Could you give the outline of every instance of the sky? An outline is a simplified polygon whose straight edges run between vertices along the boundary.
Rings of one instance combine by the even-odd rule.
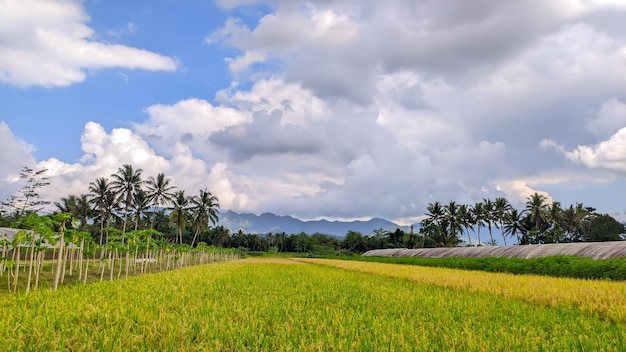
[[[626,221],[626,0],[438,0],[317,0],[135,0],[0,0],[0,199],[6,199],[23,185],[16,176],[23,166],[46,170],[51,185],[41,191],[42,198],[54,201],[72,194],[88,193],[88,184],[99,177],[108,177],[125,163],[141,169],[143,178],[163,173],[190,196],[206,188],[218,196],[222,211],[287,214],[302,219],[366,219],[378,216],[404,224],[419,220],[432,201],[472,204],[486,198],[504,197],[521,210],[527,197],[536,191],[565,205],[582,203]]]

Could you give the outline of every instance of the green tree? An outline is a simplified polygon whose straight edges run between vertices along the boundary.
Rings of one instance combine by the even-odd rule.
[[[135,220],[134,231],[137,231],[139,228],[139,224],[143,214],[147,211],[150,206],[151,202],[147,194],[142,188],[138,188],[133,195],[133,206],[132,206],[134,214]]]
[[[208,231],[208,243],[218,247],[223,247],[228,245],[231,235],[230,230],[223,226],[224,225],[220,225],[212,228]],[[277,236],[275,237],[276,245],[279,246],[282,244],[278,242]],[[281,248],[279,247],[279,251]]]
[[[470,207],[465,204],[461,204],[458,209],[459,215],[461,220],[462,228],[466,231],[468,239],[468,245],[473,246],[470,234],[470,229],[474,230],[473,229],[474,220],[473,218],[473,214]]]
[[[112,212],[115,205],[114,197],[114,193],[111,189],[108,179],[103,177],[102,176],[89,184],[89,201],[99,212],[100,233],[99,240],[99,244],[102,245],[104,230],[104,228],[109,226],[108,220]]]
[[[164,173],[159,173],[156,178],[151,176],[147,181],[146,186],[149,199],[152,201],[154,212],[154,216],[151,220],[151,229],[152,227],[158,210],[168,206],[172,199],[174,193],[173,193],[176,188],[175,186],[170,185],[171,181],[170,179],[165,177]]]
[[[524,217],[523,213],[514,208],[512,208],[505,214],[505,218],[503,228],[503,237],[509,236],[512,237],[516,237],[518,244],[521,244],[520,239],[520,235],[524,234],[525,230],[524,223]]]
[[[530,222],[532,225],[532,229],[538,233],[545,231],[547,223],[548,215],[548,206],[546,203],[547,198],[543,195],[535,192],[535,193],[527,198],[525,210]]]
[[[132,207],[134,193],[140,188],[142,183],[141,177],[142,169],[134,169],[132,165],[126,164],[118,169],[117,173],[111,175],[112,179],[111,188],[118,197],[118,201],[124,204],[125,213],[124,211],[122,234],[125,234],[126,230],[128,216]]]
[[[216,224],[218,220],[219,207],[218,198],[205,189],[199,191],[199,195],[195,197],[191,198],[191,205],[190,209],[193,213],[193,219],[192,219],[195,230],[191,245],[193,247],[200,232],[204,231],[211,223]]]
[[[607,214],[599,214],[597,215],[591,216],[589,231],[586,240],[590,242],[617,241],[622,241],[622,235],[626,233],[626,227],[611,216]]]
[[[442,221],[444,218],[445,212],[443,207],[439,201],[435,201],[434,203],[429,203],[427,207],[427,213],[425,214],[430,223],[431,223],[436,226],[440,226]]]
[[[472,209],[473,215],[473,223],[477,228],[478,246],[482,245],[480,234],[480,230],[485,224],[485,219],[489,216],[483,203],[481,202],[476,202]]]
[[[445,246],[452,246],[456,245],[460,242],[459,235],[462,231],[464,226],[464,220],[462,215],[459,211],[459,206],[452,200],[448,205],[444,207],[444,222],[447,226],[443,228],[445,236],[444,242]]]
[[[183,245],[183,230],[186,226],[186,221],[188,216],[189,216],[188,212],[191,202],[189,197],[184,194],[186,193],[182,190],[176,192],[173,197],[171,203],[170,223],[170,227],[176,224],[177,232],[177,236],[179,244]]]
[[[483,199],[484,209],[484,216],[483,220],[489,231],[490,239],[489,245],[492,246],[496,243],[493,238],[492,228],[496,219],[495,218],[494,203],[489,199]]]
[[[508,212],[513,208],[506,199],[502,197],[497,197],[494,202],[494,210],[493,208],[494,219],[497,223],[497,227],[503,232],[503,242],[506,247],[506,237],[504,234],[504,225],[506,221],[506,216]]]
[[[363,235],[359,232],[350,230],[346,234],[345,238],[341,241],[341,248],[345,249],[351,253],[364,253],[367,249],[367,242]]]
[[[54,202],[55,206],[62,212],[66,212],[71,213],[78,222],[79,222],[78,231],[86,231],[87,225],[89,221],[93,216],[93,211],[89,203],[88,195],[84,194],[79,195],[81,196],[71,195],[61,198],[60,202]]]
[[[405,246],[404,245],[404,232],[399,228],[398,227],[395,231],[390,233],[389,236],[389,240],[392,245],[397,248]]]

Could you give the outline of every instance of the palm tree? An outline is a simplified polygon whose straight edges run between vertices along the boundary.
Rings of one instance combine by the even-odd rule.
[[[547,207],[548,209],[546,216],[546,221],[555,229],[560,227],[562,222],[563,213],[563,209],[561,207],[561,203],[557,201],[553,201],[550,205],[550,206]]]
[[[459,205],[458,207],[455,201],[451,201],[448,205],[444,207],[444,221],[447,225],[449,232],[445,239],[444,243],[446,246],[455,245],[460,241],[458,235],[459,232],[462,232],[463,226],[463,219],[459,211]],[[443,231],[444,233],[447,231]]]
[[[61,198],[61,202],[54,202],[55,206],[62,212],[70,213],[78,220],[80,224],[77,229],[80,231],[85,231],[89,218],[92,218],[93,212],[89,204],[88,196],[84,194],[79,195],[81,196],[70,195],[66,198]]]
[[[587,233],[588,228],[590,225],[590,219],[594,216],[596,209],[592,207],[586,207],[581,203],[576,203],[575,211],[576,221],[577,228],[576,231],[579,237],[584,241],[586,241],[588,237]]]
[[[146,183],[148,197],[153,203],[154,212],[156,213],[158,208],[162,207],[166,207],[172,199],[173,195],[173,191],[176,187],[170,185],[171,180],[165,177],[164,173],[159,173],[156,178],[150,176]],[[150,224],[151,228],[153,227],[154,219],[153,217]]]
[[[473,220],[473,216],[470,208],[465,204],[461,204],[463,205],[460,205],[458,210],[460,218],[461,218],[462,227],[464,228],[467,233],[469,246],[472,246],[471,236],[470,235],[469,230],[472,229]]]
[[[520,239],[519,235],[524,233],[525,229],[523,224],[524,222],[523,213],[512,207],[505,215],[504,219],[505,221],[503,228],[503,237],[509,234],[512,238],[514,235],[517,239],[518,244],[520,244]]]
[[[195,233],[191,244],[192,248],[200,232],[207,228],[210,223],[216,224],[218,220],[218,210],[219,206],[218,199],[210,192],[206,190],[200,190],[199,196],[192,198],[191,201],[193,205],[191,209],[193,212],[193,224],[195,228]]]
[[[111,191],[109,182],[107,178],[102,177],[97,179],[89,184],[89,195],[90,197],[89,202],[95,206],[94,210],[97,208],[100,213],[100,245],[102,245],[102,232],[104,228],[107,219],[106,214],[109,206],[108,199],[111,198],[112,191]]]
[[[122,235],[126,233],[127,218],[130,212],[133,200],[133,194],[140,188],[142,183],[141,176],[142,169],[134,169],[130,164],[126,164],[118,169],[117,173],[110,175],[113,179],[110,186],[117,196],[119,201],[124,204],[125,210],[123,224]]]
[[[494,210],[494,206],[495,204],[489,199],[487,199],[483,198],[484,210],[484,221],[488,229],[490,237],[490,246],[491,246],[495,243],[493,239],[492,230],[494,220],[495,222]]]
[[[73,213],[75,208],[76,208],[77,199],[76,195],[72,194],[67,197],[62,197],[59,202],[55,202],[54,204],[60,212]]]
[[[445,214],[444,210],[440,202],[439,201],[435,201],[435,203],[429,203],[427,207],[427,213],[425,214],[430,221],[437,226],[440,226]]]
[[[74,214],[75,218],[79,220],[80,224],[78,230],[83,232],[87,230],[86,229],[89,219],[94,216],[94,210],[90,207],[88,195],[82,193],[77,199],[76,209]]]
[[[133,196],[133,209],[135,213],[135,225],[134,230],[137,231],[138,229],[141,216],[150,206],[150,200],[146,192],[142,189],[138,189]]]
[[[493,204],[494,206],[493,211],[494,219],[497,223],[496,225],[503,233],[503,238],[504,244],[506,247],[506,236],[504,236],[504,226],[505,218],[507,213],[512,207],[506,199],[502,197],[497,197]]]
[[[547,221],[547,214],[548,206],[546,203],[547,198],[543,195],[535,192],[535,193],[527,198],[526,206],[525,211],[529,217],[530,222],[532,223],[533,229],[537,231],[541,231],[543,226]]]
[[[190,198],[185,195],[183,190],[182,190],[175,193],[171,203],[173,205],[169,208],[173,211],[170,214],[170,227],[175,223],[177,224],[177,234],[180,244],[183,244],[182,232],[186,224],[186,219],[188,215],[188,211],[190,203]]]
[[[488,215],[486,214],[486,210],[484,204],[481,202],[476,202],[472,210],[473,212],[473,224],[477,226],[478,245],[481,246],[482,244],[480,237],[480,231],[481,227],[485,225],[485,219]]]

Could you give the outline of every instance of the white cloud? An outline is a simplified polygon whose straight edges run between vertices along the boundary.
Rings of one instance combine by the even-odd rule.
[[[79,1],[71,0],[62,1],[44,0],[7,0],[0,3],[0,81],[21,87],[36,86],[66,86],[85,80],[86,71],[114,67],[132,69],[161,70],[171,71],[176,69],[177,64],[173,59],[149,51],[116,44],[111,44],[95,41],[94,31],[86,25],[89,19]],[[128,30],[133,30],[135,25],[129,25]]]
[[[241,111],[225,106],[215,106],[202,99],[187,99],[180,101],[173,105],[167,105],[159,104],[151,106],[144,110],[149,114],[149,119],[141,123],[135,123],[134,128],[137,133],[150,142],[153,147],[166,156],[173,156],[177,151],[173,146],[180,143],[191,147],[193,152],[205,156],[208,160],[212,160],[213,154],[211,150],[207,150],[207,140],[211,133],[223,130],[228,127],[251,121],[245,111]]]
[[[571,160],[588,167],[593,168],[602,168],[616,171],[623,175],[626,171],[626,127],[624,127],[608,139],[593,146],[579,146],[574,151],[566,152],[566,156]]]

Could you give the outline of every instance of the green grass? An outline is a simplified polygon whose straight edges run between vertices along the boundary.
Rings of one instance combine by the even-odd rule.
[[[564,256],[557,256],[541,258],[498,258],[494,257],[476,258],[463,258],[459,257],[439,258],[404,257],[375,257],[354,256],[350,257],[342,257],[338,259],[385,263],[441,267],[469,270],[475,270],[516,274],[527,274],[584,279],[605,279],[617,281],[626,281],[626,258],[595,260],[586,257]]]
[[[0,297],[0,315],[4,318],[0,330],[0,345],[6,350],[86,350],[109,351],[148,350],[171,351],[187,350],[254,351],[427,351],[594,350],[624,350],[625,327],[580,312],[573,308],[548,308],[489,295],[414,283],[410,281],[307,264],[296,265],[254,263],[240,261],[192,267],[174,271],[82,286],[65,287],[54,292],[38,291],[25,295]]]

